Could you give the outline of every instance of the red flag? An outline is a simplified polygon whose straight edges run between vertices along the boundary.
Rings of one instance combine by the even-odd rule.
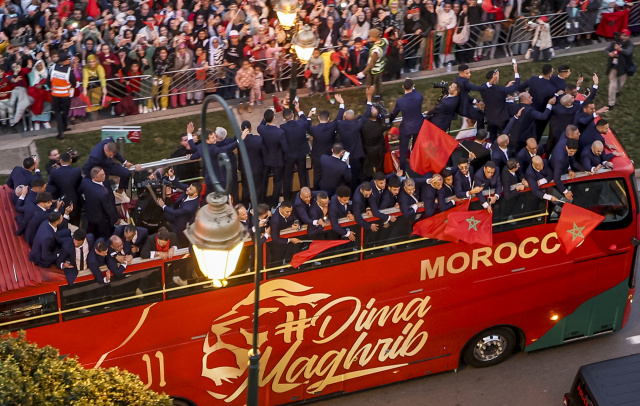
[[[476,210],[478,211],[455,212],[451,213],[448,210],[448,223],[445,228],[444,232],[449,235],[459,239],[470,244],[477,243],[487,246],[493,245],[492,213],[486,210]]]
[[[80,93],[78,96],[79,99],[85,103],[88,108],[91,108],[91,102],[88,96],[85,94],[81,92]]]
[[[596,32],[597,35],[610,38],[613,37],[615,32],[619,32],[623,29],[628,27],[629,14],[630,12],[629,9],[618,11],[610,13],[601,13],[601,20],[597,27]]]
[[[87,6],[86,9],[86,15],[91,17],[95,19],[96,18],[101,15],[100,14],[100,9],[97,4],[96,0],[88,0]]]
[[[562,211],[558,222],[555,231],[565,252],[568,253],[581,244],[588,235],[592,231],[603,221],[605,217],[597,214],[587,209],[566,202],[562,207]]]
[[[283,108],[278,98],[274,95],[273,97],[273,101],[276,114],[277,113],[283,111]]]
[[[468,210],[470,201],[467,198],[464,203],[444,212],[439,213],[420,221],[416,222],[413,227],[413,233],[422,237],[437,239],[443,241],[457,242],[460,240],[456,237],[445,234],[445,228],[448,223],[447,216],[453,212],[465,212]]]
[[[59,18],[64,18],[68,17],[71,13],[73,9],[74,5],[74,1],[65,1],[61,3],[60,3],[57,9],[57,10],[59,14]]]
[[[458,145],[457,141],[445,132],[427,120],[424,120],[410,157],[410,166],[412,170],[420,174],[424,174],[430,171],[438,174],[445,166],[451,154]]]
[[[324,240],[316,241],[312,242],[308,249],[300,252],[294,255],[290,263],[293,268],[296,268],[300,266],[305,262],[315,257],[320,253],[328,249],[332,248],[336,246],[342,245],[350,242],[350,240]]]
[[[102,107],[105,108],[109,107],[111,103],[113,100],[113,98],[107,95],[104,95],[102,99]]]

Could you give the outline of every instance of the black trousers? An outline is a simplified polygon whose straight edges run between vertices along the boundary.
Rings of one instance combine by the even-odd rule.
[[[70,97],[57,97],[53,96],[52,99],[52,108],[56,116],[57,127],[58,131],[58,136],[62,136],[64,132],[68,125],[68,117],[70,109],[71,99]]]
[[[268,189],[269,175],[271,173],[273,177],[273,191],[271,195],[267,196],[266,200],[271,207],[275,207],[279,201],[279,197],[282,193],[283,181],[284,167],[273,167],[265,166],[265,169],[263,182],[265,195]]]
[[[399,163],[400,167],[403,171],[406,169],[407,161],[407,156],[409,148],[409,143],[413,137],[415,143],[416,134],[401,134],[399,139],[400,145],[400,152]],[[383,157],[383,163],[384,161],[384,155]],[[384,171],[384,168],[381,170]]]
[[[362,177],[363,169],[364,158],[350,158],[349,161],[351,168],[351,172],[352,178],[350,184],[350,186],[353,193],[355,191],[362,181]]]
[[[301,188],[309,185],[306,169],[306,156],[302,156],[297,158],[287,157],[285,159],[283,187],[283,195],[285,200],[291,199],[291,197],[293,186],[293,178],[294,170],[297,171],[299,183]]]

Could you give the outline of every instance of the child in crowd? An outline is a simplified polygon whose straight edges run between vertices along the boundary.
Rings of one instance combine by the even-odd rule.
[[[238,112],[243,114],[245,107],[247,110],[251,114],[254,101],[252,97],[252,90],[255,84],[255,76],[254,69],[248,60],[242,60],[241,66],[236,75],[235,80],[239,90],[239,94],[240,102],[238,106]],[[250,103],[243,102],[247,98],[252,98]]]
[[[262,104],[262,90],[264,83],[264,76],[261,68],[259,64],[254,67],[254,83],[251,92],[251,104],[252,106],[255,100],[259,106]]]

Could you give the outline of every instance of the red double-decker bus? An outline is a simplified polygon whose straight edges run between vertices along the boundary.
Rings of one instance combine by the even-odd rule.
[[[296,269],[271,260],[267,241],[261,263],[260,332],[260,398],[262,404],[291,404],[456,369],[463,363],[477,367],[490,366],[506,360],[513,351],[531,351],[621,329],[627,320],[635,287],[636,248],[638,203],[632,162],[625,156],[614,158],[615,169],[566,181],[576,199],[572,203],[603,215],[605,219],[571,255],[564,254],[554,230],[563,206],[536,198],[528,189],[520,193],[518,203],[507,213],[495,208],[492,247],[453,243],[411,236],[411,220],[399,216],[396,222],[373,233],[345,220],[345,225],[356,232],[357,240],[324,253]],[[124,278],[99,286],[90,275],[80,277],[74,285],[53,281],[3,292],[0,300],[0,322],[4,329],[28,329],[27,338],[42,345],[51,343],[64,354],[77,355],[86,368],[119,366],[139,375],[149,388],[200,404],[244,404],[246,398],[248,351],[252,344],[253,292],[252,246],[249,241],[236,271],[224,288],[216,288],[201,275],[193,258],[184,249],[174,259],[142,262],[128,268]],[[545,186],[547,193],[562,197],[553,184]],[[185,287],[173,282],[177,275],[190,283]],[[3,265],[3,278],[12,277],[12,269]],[[304,230],[290,230],[290,236],[304,234]],[[607,141],[622,148],[613,137]]]

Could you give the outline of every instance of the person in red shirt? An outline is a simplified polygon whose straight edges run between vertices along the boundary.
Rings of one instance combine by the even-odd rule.
[[[9,117],[13,115],[14,110],[10,103],[11,93],[15,86],[5,75],[4,68],[0,66],[0,120],[4,125]]]

